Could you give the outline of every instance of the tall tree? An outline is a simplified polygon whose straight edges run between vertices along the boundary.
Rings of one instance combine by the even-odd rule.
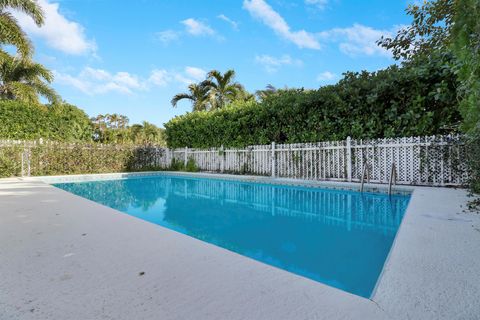
[[[36,1],[32,0],[0,0],[0,45],[5,44],[15,46],[20,54],[24,57],[30,56],[33,50],[33,47],[30,41],[19,25],[18,22],[8,10],[16,10],[25,13],[33,19],[37,26],[41,26],[44,21],[43,11]],[[0,60],[5,56],[1,55]],[[4,52],[1,48],[0,51]]]
[[[392,51],[395,59],[403,59],[409,61],[416,57],[427,56],[434,51],[448,50],[451,40],[451,30],[453,25],[456,8],[455,4],[456,0],[434,0],[430,1],[424,1],[420,4],[415,3],[409,4],[406,10],[407,15],[412,16],[412,23],[404,28],[401,28],[393,38],[387,37],[382,37],[377,43],[381,46]]]
[[[455,23],[452,29],[452,33],[453,43],[452,48],[457,60],[455,67],[456,72],[461,85],[459,86],[460,110],[464,119],[462,126],[463,130],[469,133],[468,145],[469,149],[469,154],[467,158],[470,170],[470,187],[473,192],[480,193],[480,18],[480,1],[476,0],[456,0],[456,8]],[[472,201],[469,205],[471,208],[475,207],[480,210],[480,199]]]
[[[278,91],[278,89],[272,85],[270,84],[269,84],[262,90],[257,90],[255,93],[255,94],[261,102],[270,96],[276,94]]]
[[[127,116],[123,115],[119,115],[119,121],[118,119],[119,127],[122,129],[126,129],[128,125],[129,121],[129,118]]]
[[[37,105],[41,105],[39,96],[42,96],[51,102],[54,103],[59,101],[59,96],[49,85],[53,80],[53,73],[47,69],[43,65],[34,62],[28,59],[24,59],[7,55],[4,55],[0,62],[0,99],[17,100],[27,103]]]
[[[114,113],[109,116],[109,120],[111,128],[116,129],[120,128],[119,127],[119,119],[120,119],[118,114]]]
[[[218,109],[223,107],[227,104],[233,101],[240,95],[245,91],[243,87],[239,82],[235,82],[235,70],[228,70],[223,74],[217,70],[213,70],[208,73],[205,83],[209,90],[209,101],[212,109]]]
[[[459,87],[460,106],[460,110],[464,118],[463,129],[469,132],[476,131],[480,135],[480,1],[476,0],[456,0],[455,23],[452,29],[452,49],[457,59],[456,72],[461,83]]]
[[[190,84],[188,87],[188,93],[181,93],[177,94],[172,98],[171,103],[176,108],[178,101],[185,99],[192,101],[192,110],[195,111],[209,110],[209,88],[204,81],[198,84]]]

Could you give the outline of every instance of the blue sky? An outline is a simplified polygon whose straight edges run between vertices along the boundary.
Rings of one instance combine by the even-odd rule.
[[[394,63],[390,54],[374,44],[382,34],[389,35],[410,21],[404,12],[408,1],[309,0],[288,1],[284,0],[195,0],[156,1],[152,0],[130,1],[98,0],[38,0],[46,14],[46,24],[38,29],[28,17],[16,14],[22,26],[32,38],[36,47],[35,58],[55,72],[54,86],[65,100],[83,109],[91,116],[101,113],[118,113],[127,115],[133,124],[144,120],[161,125],[174,116],[191,110],[186,100],[173,109],[169,101],[174,94],[185,91],[188,83],[202,79],[205,72],[214,69],[224,71],[230,68],[235,69],[238,81],[251,91],[264,88],[266,85],[313,88],[336,82],[344,71],[377,70]]]

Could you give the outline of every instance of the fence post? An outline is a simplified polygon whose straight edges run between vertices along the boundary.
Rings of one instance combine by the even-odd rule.
[[[27,176],[30,177],[31,175],[31,166],[30,157],[31,151],[31,147],[29,146],[27,153]],[[34,147],[35,145],[35,140],[34,142]]]
[[[347,173],[347,177],[349,182],[353,181],[352,180],[352,165],[351,146],[351,138],[349,135],[346,140],[346,157]]]
[[[220,167],[221,173],[224,173],[225,161],[225,156],[224,147],[222,144],[220,149],[221,161],[221,165]]]
[[[21,177],[24,177],[25,173],[24,165],[25,161],[25,148],[21,154]]]
[[[272,142],[271,145],[271,175],[274,179],[276,175],[276,167],[275,150],[275,142]]]
[[[185,168],[187,166],[188,158],[188,147],[185,147],[184,160],[184,164]]]

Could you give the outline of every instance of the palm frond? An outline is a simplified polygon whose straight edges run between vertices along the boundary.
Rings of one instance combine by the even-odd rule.
[[[20,11],[26,14],[32,18],[37,25],[37,26],[41,26],[44,22],[44,14],[42,9],[39,4],[35,1],[31,0],[0,0],[0,12],[7,8],[11,8],[15,10]]]
[[[183,93],[178,93],[180,94],[176,94],[171,100],[171,103],[173,107],[176,107],[178,102],[181,100],[186,99],[194,101],[194,99],[192,95],[191,94]]]
[[[28,104],[37,105],[41,105],[35,88],[27,84],[20,82],[11,82],[7,84],[4,84],[4,87],[2,91],[2,95],[5,95],[7,99],[13,99],[21,101]]]
[[[30,56],[33,51],[33,46],[27,36],[20,27],[17,20],[13,16],[13,15],[7,12],[0,12],[0,43],[9,44],[15,46],[22,56]]]
[[[229,83],[234,81],[235,75],[235,71],[233,69],[229,69],[231,70],[228,70],[224,73],[222,81],[223,86],[225,86]]]
[[[47,99],[50,103],[55,104],[60,102],[61,100],[60,96],[59,96],[55,90],[43,82],[37,79],[38,80],[33,81],[30,85],[35,90],[37,94]]]
[[[15,69],[13,76],[15,78],[22,78],[27,80],[36,78],[41,77],[50,84],[53,80],[53,73],[41,64],[29,61],[20,61],[16,62],[24,64],[23,66]]]
[[[53,80],[53,75],[50,71],[40,64],[33,62],[26,58],[21,59],[5,54],[0,54],[0,78],[1,82],[0,89],[2,98],[7,99],[16,99],[31,104],[40,105],[39,95],[45,97],[50,103],[57,103],[61,100],[59,96],[49,85]]]

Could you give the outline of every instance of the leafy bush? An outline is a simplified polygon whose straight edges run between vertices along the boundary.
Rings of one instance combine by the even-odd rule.
[[[198,172],[199,170],[198,166],[196,164],[195,160],[193,158],[189,158],[186,165],[185,170],[185,171],[190,172]]]
[[[467,142],[469,151],[469,155],[468,160],[470,171],[470,187],[473,192],[480,194],[480,125],[476,131],[472,132],[468,137],[468,141]]]
[[[281,143],[311,142],[344,139],[348,136],[355,138],[372,138],[402,136],[431,135],[452,131],[460,120],[456,99],[456,78],[451,69],[445,66],[448,62],[449,56],[435,56],[427,59],[421,63],[403,67],[393,66],[377,72],[346,73],[344,77],[338,84],[322,87],[317,90],[294,89],[281,91],[267,97],[263,101],[236,102],[220,110],[192,112],[176,117],[165,124],[167,143],[172,148],[187,147],[202,148],[223,146],[228,147],[240,147],[248,145],[265,144],[275,141]]]
[[[91,141],[93,132],[89,118],[83,111],[72,105],[67,104],[55,105],[47,107],[37,106],[9,100],[0,100],[0,138],[7,139],[22,139],[31,140],[40,138],[61,141]]]
[[[17,176],[21,175],[21,154],[23,151],[23,147],[19,145],[4,147],[0,147],[0,177],[4,177]]]
[[[26,171],[27,165],[26,164],[27,154],[30,161],[31,171],[31,175],[35,176],[73,174],[118,172],[133,171],[160,170],[168,169],[152,165],[152,159],[160,153],[162,149],[155,146],[111,145],[103,145],[92,143],[64,143],[52,142],[34,143],[30,142],[25,144],[3,145],[0,146],[0,177],[20,176],[22,168],[22,154],[24,154],[25,160],[24,170]]]
[[[175,158],[173,158],[171,162],[171,164],[169,170],[172,171],[183,171],[185,170],[185,166],[183,161],[179,160],[178,160]]]

